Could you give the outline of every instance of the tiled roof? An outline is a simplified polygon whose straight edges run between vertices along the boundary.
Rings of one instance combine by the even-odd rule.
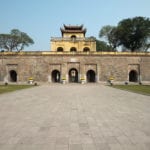
[[[62,33],[62,35],[65,33],[81,33],[85,34],[86,33],[86,29],[82,27],[84,26],[83,25],[77,26],[68,25],[64,25],[64,26],[65,27],[61,28],[60,29]]]
[[[79,30],[71,29],[73,30],[69,29],[71,30],[66,29],[68,30],[64,29],[61,28],[61,32],[64,33],[86,33],[86,29]]]
[[[77,26],[78,25],[74,26],[71,25],[67,26],[69,25],[64,25],[64,29],[67,30],[82,30],[83,29],[83,25]]]

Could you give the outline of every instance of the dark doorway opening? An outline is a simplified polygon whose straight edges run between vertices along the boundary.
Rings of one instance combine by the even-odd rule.
[[[138,80],[138,75],[136,71],[135,70],[131,70],[129,74],[129,81],[132,82],[137,82]]]
[[[17,82],[17,75],[16,71],[12,70],[10,72],[10,81],[13,82]]]
[[[57,83],[55,82],[60,82],[60,72],[57,70],[53,70],[52,73],[52,82]]]
[[[95,72],[92,70],[87,71],[87,75],[86,73],[87,78],[87,82],[95,82],[96,81],[95,78]]]
[[[78,82],[78,71],[74,68],[73,68],[69,70],[69,82],[76,83]]]

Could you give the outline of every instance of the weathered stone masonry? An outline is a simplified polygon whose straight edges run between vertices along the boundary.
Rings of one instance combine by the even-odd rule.
[[[72,54],[70,53],[62,53],[62,54],[55,52],[30,52],[10,53],[4,52],[6,53],[0,53],[0,78],[1,82],[4,79],[9,81],[13,81],[10,72],[15,71],[17,75],[16,82],[26,82],[29,77],[33,77],[36,81],[47,82],[58,82],[53,80],[52,73],[56,69],[60,74],[58,78],[61,82],[62,78],[66,78],[66,81],[69,82],[69,71],[72,69],[76,69],[78,74],[77,82],[80,82],[81,78],[84,78],[87,82],[87,71],[92,70],[95,74],[95,82],[103,81],[107,81],[112,75],[115,81],[129,81],[129,73],[134,70],[138,75],[136,82],[139,81],[139,76],[142,81],[150,81],[150,57],[149,53],[138,53],[134,54],[128,53],[100,53],[102,52],[89,54],[81,53]]]

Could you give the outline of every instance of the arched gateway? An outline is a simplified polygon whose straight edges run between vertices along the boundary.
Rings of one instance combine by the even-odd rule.
[[[77,69],[73,68],[69,70],[69,82],[76,83],[78,82],[78,73]]]
[[[17,74],[15,70],[11,70],[9,73],[10,77],[10,81],[13,82],[17,82]]]
[[[52,77],[52,82],[57,83],[55,82],[60,82],[60,72],[57,70],[53,70],[51,75]]]
[[[95,72],[92,70],[88,70],[86,74],[87,82],[95,82],[96,81],[95,76]]]
[[[132,82],[137,82],[138,80],[138,75],[137,71],[133,70],[132,69],[129,73],[129,81]]]

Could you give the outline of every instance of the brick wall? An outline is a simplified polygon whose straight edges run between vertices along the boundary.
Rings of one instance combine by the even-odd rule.
[[[45,55],[40,53],[32,52],[32,54],[27,54],[23,53],[23,54],[19,53],[11,54],[0,54],[0,80],[2,81],[4,77],[8,79],[8,82],[10,78],[8,73],[12,70],[16,71],[17,75],[17,81],[23,82],[27,81],[29,77],[33,77],[36,81],[49,82],[47,81],[51,82],[51,71],[56,70],[60,71],[61,77],[64,77],[68,78],[68,73],[71,68],[73,68],[77,69],[79,75],[79,79],[84,76],[86,76],[86,74],[88,70],[92,70],[94,71],[96,75],[97,81],[107,81],[109,77],[113,76],[115,81],[128,81],[128,75],[131,69],[132,70],[137,70],[139,76],[140,74],[142,81],[150,81],[150,55],[110,55],[94,54],[96,55],[86,54],[78,54],[80,55],[73,54],[69,55],[65,54],[58,55],[54,54],[49,54]]]

